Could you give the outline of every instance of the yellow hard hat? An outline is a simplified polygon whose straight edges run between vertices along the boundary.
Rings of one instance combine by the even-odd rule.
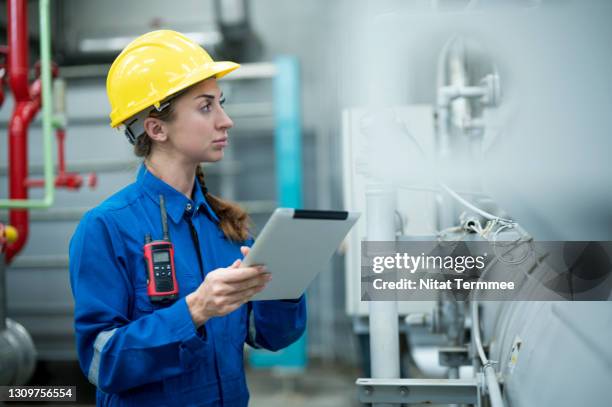
[[[107,93],[111,107],[111,127],[117,127],[134,115],[149,107],[160,108],[160,103],[172,95],[190,86],[213,76],[219,78],[238,68],[241,65],[228,61],[215,62],[203,48],[193,41],[180,33],[170,30],[157,30],[142,35],[127,45],[114,61],[107,75]]]

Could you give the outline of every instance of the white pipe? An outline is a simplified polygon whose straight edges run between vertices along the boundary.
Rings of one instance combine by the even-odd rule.
[[[483,369],[485,377],[485,381],[491,403],[491,407],[504,407],[505,405],[502,398],[498,380],[496,373],[491,361],[487,358],[482,345],[482,341],[480,333],[480,326],[478,305],[477,301],[472,301],[471,305],[472,309],[472,330],[474,341]]]
[[[466,86],[452,85],[439,88],[438,97],[438,106],[448,106],[450,102],[458,98],[480,98],[486,96],[488,93],[488,89],[483,86]]]
[[[444,45],[439,55],[437,63],[436,86],[437,86],[436,99],[436,160],[441,164],[447,162],[451,154],[450,135],[450,98],[447,98],[444,90],[447,86],[448,78],[447,68],[450,51],[458,37],[453,35]],[[443,193],[437,193],[435,209],[437,230],[441,230],[446,228],[453,224],[452,215],[453,217],[452,203]],[[443,168],[442,164],[437,168]]]
[[[449,113],[449,103],[443,91],[446,85],[447,76],[446,69],[448,55],[449,51],[457,37],[455,35],[445,43],[439,55],[437,63],[437,72],[436,76],[437,96],[436,104],[437,116],[437,131],[438,149],[439,157],[443,159],[449,150],[448,141],[449,131],[448,127]]]
[[[394,379],[400,377],[399,333],[398,324],[398,310],[396,301],[369,301],[369,308],[371,377],[378,378]],[[367,235],[367,241],[384,241],[391,242],[395,241],[394,215],[395,211],[395,195],[390,187],[381,185],[368,185],[366,189]],[[375,406],[386,406],[389,404],[375,404]]]

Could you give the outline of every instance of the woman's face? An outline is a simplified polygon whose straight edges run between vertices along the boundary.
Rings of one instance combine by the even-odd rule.
[[[223,96],[215,78],[210,78],[195,85],[173,102],[174,114],[174,119],[167,123],[169,146],[177,153],[182,156],[188,161],[195,163],[206,162],[216,162],[223,158],[224,150],[228,143],[228,129],[233,126],[233,122],[225,112],[223,108]]]

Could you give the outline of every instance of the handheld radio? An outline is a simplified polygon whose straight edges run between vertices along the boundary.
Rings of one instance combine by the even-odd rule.
[[[164,303],[172,301],[178,297],[178,286],[176,278],[174,263],[174,248],[168,233],[167,217],[164,198],[161,194],[159,198],[163,235],[163,239],[152,241],[150,233],[145,236],[144,255],[146,264],[148,296],[151,302],[156,303]]]

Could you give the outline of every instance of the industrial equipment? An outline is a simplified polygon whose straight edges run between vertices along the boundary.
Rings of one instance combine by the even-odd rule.
[[[360,402],[382,405],[422,403],[507,407],[600,405],[611,396],[607,382],[612,376],[610,347],[602,345],[611,341],[609,302],[528,301],[458,301],[443,294],[434,303],[366,301],[360,288],[361,241],[431,241],[438,242],[514,240],[610,240],[610,230],[594,223],[595,216],[582,211],[587,202],[609,202],[610,189],[604,186],[610,170],[598,152],[591,151],[591,167],[574,168],[588,180],[578,188],[586,199],[574,200],[565,185],[555,185],[551,167],[538,169],[536,157],[551,159],[564,175],[576,166],[561,157],[572,147],[582,155],[610,142],[582,141],[584,132],[577,131],[577,123],[592,130],[588,135],[595,140],[610,130],[610,123],[586,112],[586,107],[609,103],[611,96],[600,94],[594,99],[561,103],[585,92],[538,87],[537,82],[551,75],[565,83],[579,84],[580,69],[571,72],[563,51],[547,49],[543,43],[512,41],[508,23],[521,17],[525,23],[520,38],[535,38],[538,34],[584,49],[601,33],[611,31],[598,17],[587,31],[576,23],[564,28],[552,21],[575,21],[594,12],[574,2],[558,6],[539,5],[517,11],[510,7],[503,12],[485,8],[476,13],[400,15],[382,14],[370,33],[371,43],[382,43],[410,26],[413,38],[447,38],[438,58],[435,104],[390,104],[378,110],[350,108],[343,113],[343,177],[347,210],[365,209],[363,219],[349,241],[346,261],[347,311],[356,317],[355,332],[370,335],[371,376],[356,380]],[[371,80],[375,88],[395,90],[385,96],[392,100],[405,100],[396,81],[404,77],[392,71],[379,76],[371,75],[377,64],[366,65],[356,82]],[[404,44],[412,68],[423,60],[408,39],[392,42],[377,55],[390,67]],[[588,68],[589,81],[606,81],[605,63]],[[540,100],[541,113],[517,108],[527,99]],[[401,332],[408,342],[409,358],[401,357],[397,339]],[[556,202],[543,196],[543,185],[549,185]],[[610,216],[599,203],[592,207],[600,217]],[[569,213],[586,215],[583,224]],[[610,62],[609,54],[596,47],[601,56]],[[563,129],[554,121],[566,123]],[[546,58],[534,56],[547,52]]]

